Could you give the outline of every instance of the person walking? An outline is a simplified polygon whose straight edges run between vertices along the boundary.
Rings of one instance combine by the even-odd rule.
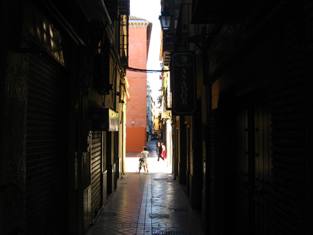
[[[164,143],[161,143],[161,157],[164,161],[167,157],[167,154],[166,147]]]
[[[163,161],[164,160],[162,156],[161,157],[162,149],[162,142],[158,141],[157,144],[158,157],[157,161],[159,161],[160,157]]]
[[[144,171],[147,173],[149,172],[148,169],[148,162],[147,162],[149,154],[147,147],[145,146],[143,149],[143,151],[141,151],[139,159],[139,172],[137,173],[140,173],[142,167],[143,169],[144,167]]]

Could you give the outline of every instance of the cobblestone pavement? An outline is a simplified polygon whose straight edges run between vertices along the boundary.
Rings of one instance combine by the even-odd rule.
[[[93,226],[89,230],[87,235],[113,235],[117,234],[134,235],[141,235],[145,234],[150,235],[202,235],[199,223],[199,216],[190,208],[187,197],[179,184],[172,178],[171,174],[165,173],[151,173],[147,174],[129,173],[122,177],[120,181],[116,192],[114,192],[100,212]]]

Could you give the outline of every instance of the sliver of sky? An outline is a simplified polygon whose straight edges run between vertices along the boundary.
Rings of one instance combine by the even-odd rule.
[[[160,62],[159,57],[160,59],[160,45],[161,35],[160,37],[161,29],[159,19],[160,11],[161,7],[160,0],[130,0],[130,15],[145,19],[152,23],[152,30],[151,34],[149,51],[147,65],[147,69],[159,70],[161,69]],[[161,85],[160,73],[147,73],[148,80],[150,84],[152,91],[152,96],[156,102],[156,98],[159,94],[159,90]]]

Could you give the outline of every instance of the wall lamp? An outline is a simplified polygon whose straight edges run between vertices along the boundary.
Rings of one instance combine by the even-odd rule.
[[[159,17],[159,18],[161,25],[162,30],[168,30],[170,27],[171,21],[171,17],[168,13],[164,12],[162,12],[162,13]]]

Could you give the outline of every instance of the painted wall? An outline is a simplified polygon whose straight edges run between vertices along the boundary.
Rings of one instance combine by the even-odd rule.
[[[146,106],[147,102],[146,100],[147,92],[147,73],[127,71],[127,75],[129,86],[129,98],[127,102],[126,123],[126,152],[129,153],[140,152],[146,143],[147,108]],[[149,41],[149,37],[151,29],[151,24],[146,20],[130,17],[129,30],[129,67],[146,69]]]

